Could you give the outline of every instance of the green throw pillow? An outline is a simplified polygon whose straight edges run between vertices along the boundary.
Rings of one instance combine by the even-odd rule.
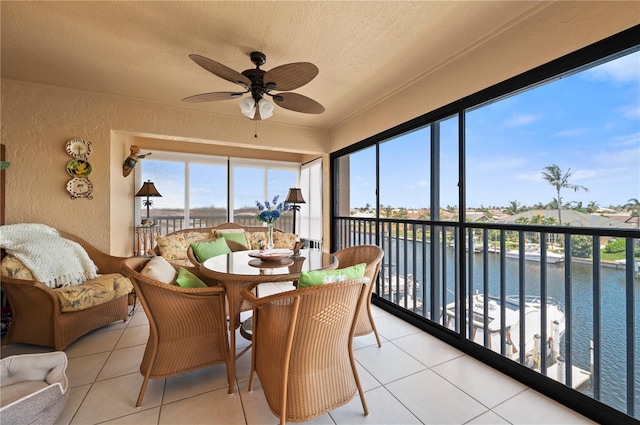
[[[228,233],[219,231],[218,234],[221,238],[239,243],[244,246],[248,248],[247,244],[247,240],[246,236],[244,232],[240,233]]]
[[[332,283],[364,277],[366,263],[359,264],[341,269],[331,270],[327,270],[305,271],[301,272],[298,284],[298,289],[311,286],[321,285],[327,283]]]
[[[191,272],[185,268],[181,267],[178,272],[178,276],[176,280],[176,285],[186,288],[204,288],[208,286],[195,275]]]
[[[227,244],[225,238],[220,238],[212,240],[201,242],[194,242],[190,244],[196,257],[201,263],[212,257],[219,255],[231,253],[231,250]]]

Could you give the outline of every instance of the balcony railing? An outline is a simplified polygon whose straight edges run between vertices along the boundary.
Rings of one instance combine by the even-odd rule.
[[[640,418],[639,394],[640,378],[637,373],[640,361],[640,284],[640,231],[625,229],[584,229],[568,227],[510,225],[480,223],[458,223],[358,218],[338,218],[335,227],[336,249],[367,243],[377,244],[384,249],[385,255],[374,291],[376,302],[394,305],[445,333],[457,337],[462,344],[476,344],[524,368],[537,372],[541,380],[553,379],[559,384],[636,419]],[[625,239],[624,250],[613,256],[601,252],[607,241]]]

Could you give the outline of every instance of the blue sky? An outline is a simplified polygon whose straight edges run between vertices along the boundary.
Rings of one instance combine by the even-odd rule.
[[[234,193],[234,202],[235,208],[248,206],[253,208],[257,200],[264,202],[267,198],[270,202],[275,195],[280,195],[280,201],[284,201],[288,193],[288,188],[296,186],[296,175],[295,171],[279,168],[268,168],[265,178],[265,169],[261,167],[248,167],[234,167],[234,181],[236,189]],[[190,204],[191,208],[206,207],[227,207],[227,162],[217,158],[218,163],[191,163],[189,176],[190,180]],[[184,163],[160,160],[157,155],[144,159],[142,163],[143,180],[152,180],[162,197],[153,199],[153,208],[183,208],[185,195],[184,193],[185,179]],[[267,194],[264,193],[265,179],[267,184]]]
[[[467,207],[506,206],[513,200],[525,205],[550,202],[556,195],[554,187],[540,177],[545,166],[556,164],[564,171],[571,170],[570,183],[587,187],[589,192],[564,189],[561,193],[563,202],[582,202],[585,207],[592,201],[603,207],[625,204],[631,198],[640,199],[640,52],[627,56],[476,109],[467,113]],[[416,208],[429,206],[429,174],[428,129],[423,129],[387,142],[381,146],[381,204]],[[441,158],[441,205],[457,205],[457,118],[443,124]],[[357,207],[375,203],[373,164],[374,150],[352,154],[351,165],[351,206]]]

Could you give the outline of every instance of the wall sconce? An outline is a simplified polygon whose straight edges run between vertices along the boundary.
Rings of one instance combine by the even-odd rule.
[[[302,195],[300,188],[290,188],[285,203],[292,204],[291,208],[293,211],[293,233],[296,234],[296,213],[300,210],[300,206],[296,204],[301,204],[306,203]]]
[[[123,176],[126,177],[130,174],[136,165],[139,160],[142,159],[151,154],[149,153],[144,155],[140,155],[140,148],[135,145],[130,146],[130,155],[124,160],[123,165]]]
[[[154,202],[148,198],[153,197],[163,197],[157,190],[152,182],[149,180],[145,182],[141,188],[135,196],[136,197],[146,197],[146,199],[141,202],[147,207],[146,224],[152,224],[149,216],[150,212],[150,206]]]

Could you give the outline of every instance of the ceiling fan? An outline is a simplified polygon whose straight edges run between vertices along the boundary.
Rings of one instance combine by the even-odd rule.
[[[233,92],[216,92],[204,93],[187,97],[182,101],[193,103],[226,100],[240,98],[246,93],[250,93],[251,97],[242,98],[239,104],[242,114],[254,120],[266,119],[273,115],[273,104],[267,101],[264,96],[270,96],[276,104],[286,109],[304,113],[317,114],[323,113],[325,109],[320,103],[308,97],[288,91],[296,89],[308,83],[318,74],[319,70],[314,64],[306,62],[299,62],[282,65],[265,72],[259,67],[266,62],[266,56],[261,52],[252,52],[249,57],[256,68],[238,72],[224,65],[203,56],[195,54],[189,54],[190,58],[203,68],[219,77],[242,86],[245,91]],[[275,90],[285,93],[270,93]]]

